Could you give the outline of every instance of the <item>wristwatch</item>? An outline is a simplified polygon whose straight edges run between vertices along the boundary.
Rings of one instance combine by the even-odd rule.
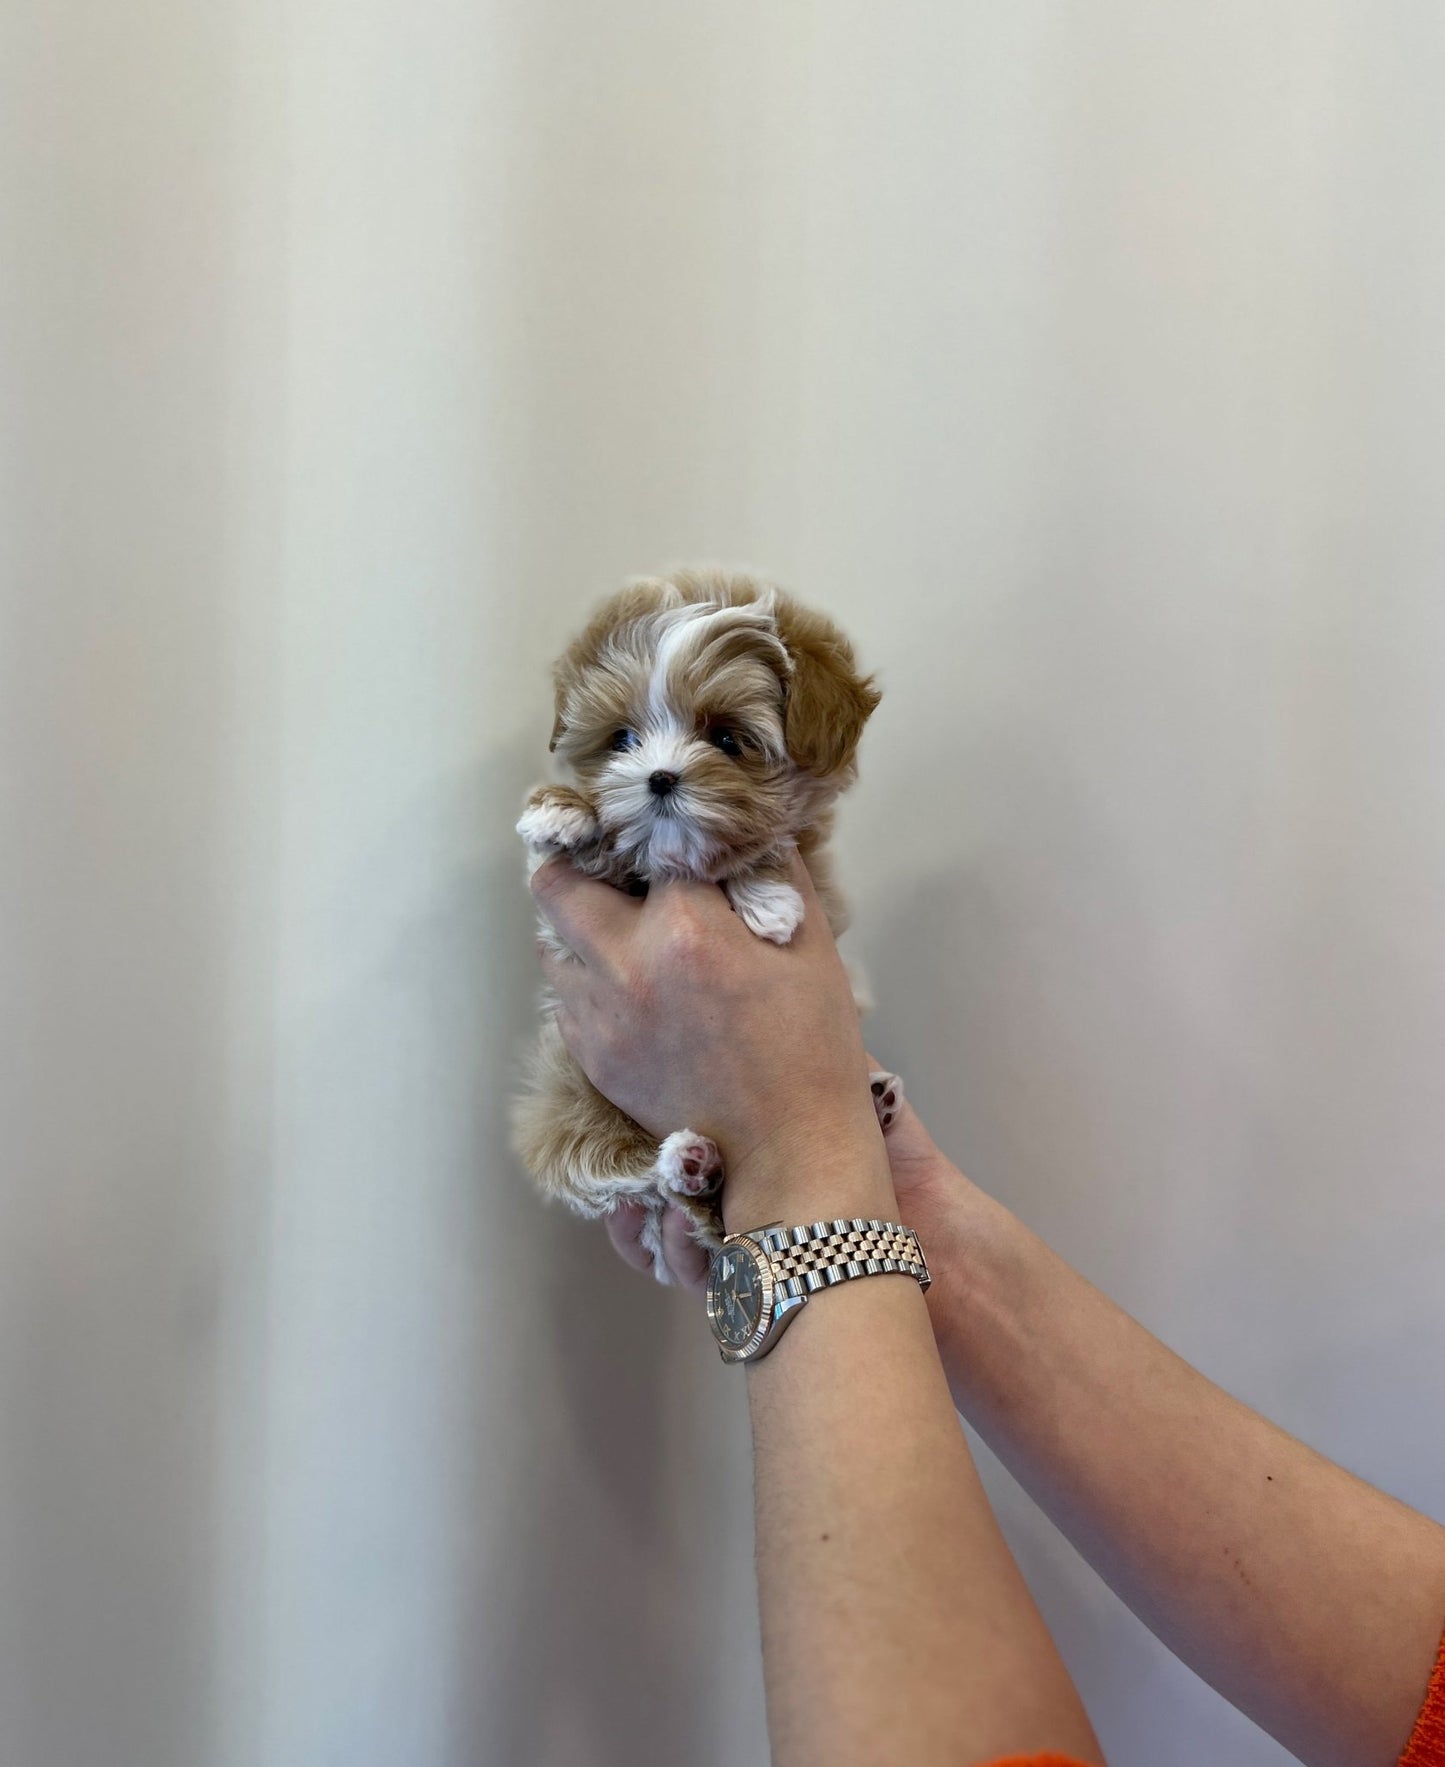
[[[785,1227],[781,1223],[726,1236],[711,1262],[706,1293],[707,1316],[725,1363],[752,1362],[770,1351],[802,1307],[817,1292],[860,1277],[898,1273],[913,1277],[925,1291],[931,1280],[920,1244],[911,1228],[876,1219],[852,1218]]]

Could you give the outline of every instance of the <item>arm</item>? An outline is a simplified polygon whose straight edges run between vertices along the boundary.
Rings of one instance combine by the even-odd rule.
[[[1091,1763],[1101,1759],[1081,1706],[993,1519],[954,1413],[921,1290],[901,1277],[844,1284],[811,1302],[774,1352],[745,1372],[754,1437],[759,1588],[769,1720],[777,1767],[844,1767],[897,1759],[949,1767],[1022,1748],[1069,1750]],[[664,884],[640,903],[551,864],[532,880],[542,909],[581,961],[543,960],[562,1001],[558,1027],[597,1086],[655,1134],[686,1124],[716,1140],[727,1163],[726,1208],[729,1227],[841,1214],[895,1214],[887,1159],[863,1078],[867,1070],[845,974],[804,873],[806,920],[792,944],[782,949],[750,936],[714,886]]]
[[[908,1278],[844,1284],[807,1307],[776,1351],[746,1370],[755,1455],[756,1548],[770,1729],[777,1765],[894,1761],[951,1764],[1049,1746],[1095,1762],[1101,1759],[1076,1695],[994,1520],[954,1412],[920,1289]],[[893,1216],[896,1206],[877,1124],[870,1121],[825,1161],[762,1161],[730,1176],[725,1199],[730,1230],[774,1220],[805,1221],[836,1213]],[[837,1208],[840,1183],[852,1198]]]
[[[907,1110],[888,1142],[901,1207],[930,1246],[935,1281],[926,1299],[954,1400],[1031,1495],[1153,1632],[1222,1694],[1312,1767],[1394,1767],[1420,1708],[1445,1619],[1445,1529],[1348,1474],[1216,1387],[1110,1302],[942,1156]]]

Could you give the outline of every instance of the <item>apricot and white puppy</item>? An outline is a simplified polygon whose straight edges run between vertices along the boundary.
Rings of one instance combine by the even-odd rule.
[[[641,894],[651,882],[683,877],[718,882],[750,931],[786,944],[801,921],[804,902],[786,875],[794,852],[802,854],[835,935],[847,920],[826,849],[835,798],[855,779],[858,738],[881,696],[858,670],[850,644],[832,624],[768,583],[722,570],[686,570],[631,583],[607,601],[555,666],[555,719],[550,746],[570,782],[537,787],[517,824],[533,868],[558,851],[587,873]],[[661,1213],[667,1200],[681,1204],[702,1243],[718,1243],[718,1221],[709,1199],[723,1176],[718,1150],[709,1139],[683,1127],[659,1142],[596,1091],[565,1048],[555,1023],[556,1000],[548,989],[526,1089],[514,1106],[514,1146],[541,1189],[585,1215],[604,1216],[625,1199],[651,1204],[643,1236],[660,1280],[669,1280],[661,1249]],[[901,1083],[892,1074],[870,1077],[880,1120],[887,1129],[901,1097]],[[561,955],[571,955],[543,922],[542,940]]]

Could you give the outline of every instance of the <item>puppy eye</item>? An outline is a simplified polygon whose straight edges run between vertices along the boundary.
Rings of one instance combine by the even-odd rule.
[[[624,752],[635,746],[638,740],[634,732],[626,728],[616,730],[609,741],[609,747],[612,752]]]
[[[734,758],[740,758],[743,751],[742,744],[737,734],[725,726],[714,726],[708,732],[709,738],[722,752]]]

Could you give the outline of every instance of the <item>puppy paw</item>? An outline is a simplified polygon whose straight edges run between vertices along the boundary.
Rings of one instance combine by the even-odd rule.
[[[681,1209],[687,1224],[689,1238],[708,1256],[721,1248],[723,1235],[715,1210],[705,1199],[685,1197],[670,1191],[665,1199]],[[668,1261],[664,1237],[664,1198],[655,1196],[647,1206],[638,1238],[640,1246],[651,1255],[651,1269],[656,1282],[673,1286],[678,1280]]]
[[[679,1199],[679,1205],[687,1221],[689,1237],[709,1255],[721,1248],[723,1236],[721,1221],[714,1201],[704,1198],[694,1199]]]
[[[664,1285],[673,1285],[673,1277],[665,1256],[662,1229],[663,1216],[661,1208],[647,1210],[639,1236],[639,1243],[652,1257],[652,1272],[657,1282]]]
[[[903,1083],[897,1075],[884,1071],[870,1074],[870,1088],[880,1127],[886,1133],[896,1118],[904,1096]]]
[[[517,832],[533,852],[546,854],[574,850],[595,842],[600,832],[596,817],[590,806],[579,795],[563,789],[545,787],[534,793],[516,826]]]
[[[711,1140],[685,1129],[668,1136],[661,1144],[653,1170],[658,1187],[665,1193],[694,1198],[703,1196],[716,1189],[722,1178],[723,1168],[719,1150]]]
[[[804,903],[801,894],[791,884],[760,878],[730,879],[724,887],[734,909],[747,927],[756,935],[781,945],[789,942],[804,916]]]

